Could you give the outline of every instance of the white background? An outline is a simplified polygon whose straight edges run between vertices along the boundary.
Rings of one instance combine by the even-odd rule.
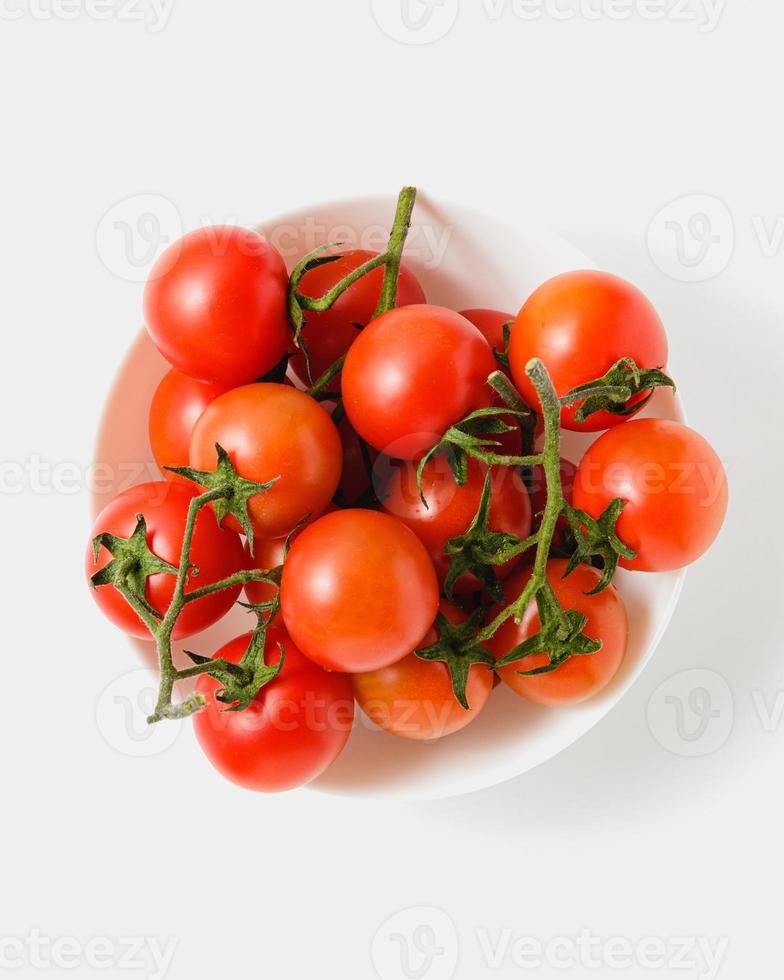
[[[602,942],[625,937],[636,961],[626,966],[594,948],[599,966],[542,967],[539,976],[710,976],[693,950],[680,971],[673,959],[680,938],[728,946],[718,976],[769,978],[779,973],[784,675],[782,664],[781,407],[784,244],[781,114],[783,9],[769,0],[728,0],[712,30],[702,5],[642,3],[564,0],[546,6],[449,1],[428,11],[412,0],[410,14],[427,22],[406,34],[398,0],[345,2],[176,0],[164,19],[145,1],[129,7],[6,0],[0,4],[2,328],[4,685],[0,729],[4,791],[0,814],[0,957],[37,929],[49,941],[71,939],[73,975],[153,976],[152,967],[93,969],[84,950],[91,937],[177,940],[167,977],[353,978],[418,976],[432,979],[527,975],[510,952],[515,938],[573,943],[584,928]],[[81,556],[89,526],[87,489],[8,481],[30,459],[84,473],[110,380],[140,321],[140,273],[98,228],[105,213],[127,199],[151,193],[172,202],[185,227],[222,220],[251,222],[324,198],[395,190],[404,182],[491,211],[529,208],[603,266],[634,280],[653,298],[666,322],[691,424],[711,439],[730,470],[732,505],[722,539],[691,572],[667,637],[634,689],[595,730],[548,765],[497,789],[434,804],[372,805],[305,792],[270,799],[244,793],[222,782],[203,761],[188,730],[162,746],[100,724],[102,691],[137,665],[134,652],[93,609],[81,576]],[[660,970],[638,963],[643,937],[653,937],[667,953]],[[15,975],[37,975],[51,950],[33,957],[28,942]],[[500,938],[513,939],[496,964],[482,953]],[[451,28],[432,44],[407,43]],[[384,927],[395,912],[425,906]]]

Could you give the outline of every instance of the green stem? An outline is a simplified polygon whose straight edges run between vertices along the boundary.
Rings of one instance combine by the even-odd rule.
[[[416,199],[416,189],[412,187],[404,187],[399,195],[396,213],[386,253],[386,264],[383,284],[378,305],[374,314],[374,319],[394,308],[396,304],[399,275],[403,251],[410,226],[412,214]]]
[[[307,394],[314,398],[316,398],[324,392],[329,384],[342,369],[345,361],[346,355],[342,355],[338,360],[333,363],[317,380],[307,391]]]
[[[479,643],[489,640],[512,615],[519,623],[528,606],[539,590],[547,585],[546,566],[558,519],[566,504],[563,494],[560,473],[560,422],[561,404],[544,364],[538,359],[532,359],[526,367],[526,373],[535,387],[540,401],[544,423],[544,447],[541,454],[541,464],[544,470],[547,487],[547,501],[538,533],[536,555],[530,580],[519,597],[503,609],[478,635],[476,639]],[[490,378],[497,380],[498,372]]]
[[[338,283],[328,292],[319,298],[309,297],[297,292],[297,299],[301,308],[311,312],[325,312],[331,308],[344,292],[360,279],[382,265],[387,261],[387,253],[382,253],[359,266]]]
[[[536,416],[529,406],[525,403],[517,390],[503,371],[497,371],[489,376],[488,382],[500,396],[509,407],[525,414],[517,419],[522,434],[522,457],[533,456],[535,440]],[[535,462],[521,464],[522,475],[526,488],[530,493],[533,482],[533,467],[542,461],[537,459]]]
[[[238,572],[224,579],[188,593],[183,596],[183,605],[187,604],[218,592],[224,591],[239,585],[243,585],[253,582],[263,582],[271,584],[276,584],[266,571],[253,569]]]
[[[132,591],[128,586],[118,581],[116,588],[148,628],[154,634],[157,630],[159,626],[158,620],[152,615],[146,607]]]
[[[185,604],[185,590],[191,569],[190,556],[192,542],[196,521],[201,510],[214,501],[224,498],[233,491],[229,486],[208,491],[192,499],[189,506],[175,587],[172,599],[161,623],[150,628],[157,645],[160,680],[159,695],[154,712],[148,719],[149,724],[168,718],[178,718],[196,711],[196,705],[191,698],[180,707],[172,705],[172,696],[178,672],[174,664],[172,652],[172,633],[177,620]]]
[[[295,299],[302,310],[313,312],[324,312],[330,309],[345,291],[366,275],[381,266],[386,266],[379,303],[373,318],[393,308],[395,304],[402,255],[409,229],[417,192],[415,187],[404,187],[400,193],[395,216],[387,247],[383,253],[373,257],[351,272],[320,298],[309,297],[296,290]]]

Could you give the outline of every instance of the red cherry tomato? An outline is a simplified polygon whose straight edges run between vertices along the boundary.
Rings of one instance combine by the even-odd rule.
[[[469,670],[466,692],[470,710],[466,711],[455,698],[449,670],[444,662],[420,660],[413,652],[396,663],[375,671],[352,675],[354,694],[361,709],[373,722],[386,731],[410,740],[429,740],[441,738],[462,729],[477,717],[487,702],[493,687],[493,672],[484,664],[473,664]],[[464,623],[467,614],[443,599],[439,609],[452,624]],[[434,625],[420,646],[433,645],[438,639],[438,631]]]
[[[224,386],[199,381],[172,369],[162,379],[155,392],[151,403],[149,417],[149,438],[155,460],[165,479],[184,482],[185,478],[169,472],[165,467],[183,467],[188,465],[190,439],[196,422],[208,405],[227,390]]]
[[[503,353],[506,349],[503,330],[504,325],[515,320],[515,315],[490,309],[478,308],[461,311],[460,315],[467,319],[478,328],[492,349]]]
[[[190,445],[190,466],[202,470],[214,470],[216,465],[216,442],[226,450],[241,477],[261,483],[280,477],[268,491],[251,498],[248,510],[259,537],[285,536],[304,516],[321,514],[328,505],[337,488],[341,473],[342,453],[338,432],[324,409],[309,396],[288,385],[261,383],[234,389],[219,397],[206,409],[195,426]],[[240,529],[234,518],[229,517],[227,525]]]
[[[498,673],[504,683],[521,696],[536,703],[553,706],[575,704],[598,694],[614,677],[625,655],[628,635],[628,621],[624,604],[613,585],[594,596],[584,594],[597,586],[601,576],[595,568],[581,565],[567,578],[562,578],[568,562],[561,559],[552,559],[547,563],[546,576],[564,610],[575,610],[589,617],[583,632],[592,639],[600,639],[604,645],[596,654],[572,657],[552,672],[528,677],[518,673],[547,665],[549,659],[546,654],[534,654],[525,659],[499,668]],[[516,646],[540,631],[540,623],[536,603],[532,601],[519,625],[510,617],[485,645],[500,660]],[[504,583],[507,601],[512,601],[520,595],[532,574],[529,568]],[[498,612],[498,607],[488,614],[492,619]]]
[[[404,463],[393,468],[386,486],[381,494],[382,505],[387,512],[405,523],[420,539],[428,550],[442,587],[451,565],[451,558],[445,554],[445,546],[450,539],[465,534],[475,517],[480,503],[487,467],[473,459],[469,459],[467,481],[462,487],[457,484],[442,454],[427,462],[423,471],[422,486],[428,507],[423,504],[418,492],[415,463]],[[518,468],[499,466],[492,469],[489,530],[514,534],[523,539],[528,537],[531,527],[531,507],[529,497]],[[473,574],[466,573],[455,583],[455,594],[477,591],[483,587]],[[508,576],[520,562],[515,559],[495,569],[500,580]]]
[[[390,311],[372,322],[364,329],[348,352],[343,373],[343,392],[345,409],[353,427],[369,444],[393,457],[411,459],[431,448],[448,428],[475,409],[490,405],[494,394],[486,379],[498,367],[488,344],[477,328],[455,312],[437,306],[413,305]]]
[[[643,571],[665,571],[684,567],[699,558],[713,543],[723,523],[728,504],[728,489],[725,471],[716,453],[703,437],[680,423],[659,419],[635,420],[605,434],[590,447],[579,466],[575,478],[574,505],[597,518],[614,498],[621,498],[627,501],[616,526],[619,537],[639,554],[635,560],[621,562],[628,568]]]
[[[535,291],[522,308],[512,329],[509,351],[510,366],[515,383],[528,404],[539,405],[536,391],[525,373],[526,364],[533,358],[541,359],[548,371],[558,394],[562,396],[579,385],[602,377],[616,362],[625,357],[632,357],[639,368],[666,368],[668,352],[667,338],[659,316],[647,298],[633,285],[615,276],[603,272],[586,270],[565,273],[547,281]],[[600,431],[618,424],[628,418],[604,410],[592,415],[582,425],[574,420],[575,406],[562,409],[562,423],[566,428],[581,431]],[[641,403],[646,393],[640,393],[630,404]]]
[[[221,685],[207,674],[200,677],[196,687],[207,699],[207,706],[193,718],[197,739],[210,762],[227,779],[247,789],[263,792],[281,792],[304,785],[321,775],[340,754],[350,734],[355,711],[350,681],[345,675],[326,671],[304,657],[284,630],[272,628],[268,631],[265,649],[265,662],[272,667],[280,662],[280,643],[286,656],[280,674],[261,689],[247,709],[237,712],[230,711],[213,697]],[[229,642],[214,656],[235,663],[239,662],[247,650],[251,637],[250,632]]]
[[[281,360],[287,349],[290,334],[287,313],[288,274],[282,257],[262,236],[248,229],[228,226],[217,226],[193,231],[167,249],[154,266],[145,290],[144,305],[148,332],[161,353],[176,369],[194,378],[230,387],[250,383],[267,373]]]
[[[306,324],[303,336],[309,354],[313,381],[317,380],[327,369],[346,353],[361,331],[372,319],[378,305],[384,278],[383,265],[362,277],[341,295],[331,309],[322,313],[305,312]],[[338,283],[379,253],[358,249],[342,252],[337,260],[311,269],[302,279],[299,290],[305,296],[320,299]],[[425,294],[415,277],[405,266],[401,265],[396,302],[397,307],[426,303]],[[305,356],[297,352],[290,362],[291,368],[303,385],[309,386]],[[340,375],[331,384],[331,390],[340,390]]]
[[[367,510],[345,510],[326,515],[305,529],[294,542],[284,567],[281,590],[282,612],[287,629],[304,654],[326,668],[353,673],[381,668],[397,661],[417,647],[434,620],[438,606],[438,585],[433,566],[422,543],[404,524],[387,515]]]
[[[93,558],[91,540],[103,531],[128,540],[135,530],[138,514],[143,514],[146,520],[148,548],[160,559],[178,567],[189,505],[198,492],[195,486],[161,481],[136,486],[119,494],[101,512],[94,523],[86,556],[86,572],[88,579],[107,564],[112,556],[102,547],[96,562]],[[191,562],[199,568],[199,575],[192,575],[186,593],[193,591],[232,575],[244,567],[243,543],[235,532],[219,528],[212,512],[204,508],[197,518],[191,548]],[[186,605],[178,619],[173,634],[174,638],[184,638],[200,632],[215,623],[227,613],[241,593],[238,587],[205,597]],[[111,585],[97,587],[92,593],[100,609],[119,628],[135,638],[150,639],[149,631],[119,592]],[[145,593],[147,600],[158,613],[165,614],[174,593],[175,576],[170,574],[156,574],[148,577]]]

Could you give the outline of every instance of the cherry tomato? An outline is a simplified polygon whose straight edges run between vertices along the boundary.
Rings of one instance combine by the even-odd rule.
[[[546,507],[548,494],[544,469],[540,464],[532,468],[532,479],[530,491],[533,518],[532,523],[532,530],[537,530],[541,523],[541,517]],[[575,473],[577,469],[574,463],[562,457],[560,463],[560,474],[563,495],[567,503],[572,504]],[[567,518],[563,515],[559,517],[553,537],[551,547],[556,549],[560,549],[566,546],[569,525]],[[526,556],[532,561],[535,554],[534,548]]]
[[[470,321],[483,335],[492,349],[503,353],[506,349],[503,328],[505,324],[515,321],[515,315],[490,309],[478,308],[461,311],[461,315]]]
[[[372,319],[379,303],[385,268],[381,266],[361,278],[342,294],[330,310],[321,313],[305,312],[306,325],[302,336],[309,352],[313,382],[317,379],[348,350],[360,332]],[[318,299],[322,297],[349,274],[379,253],[357,249],[342,252],[337,260],[311,269],[302,279],[299,290],[303,295]],[[396,302],[397,307],[426,303],[425,294],[415,277],[405,266],[401,265]],[[297,352],[290,362],[292,370],[305,386],[309,386],[305,356]],[[331,390],[338,390],[340,386],[340,375],[331,384]]]
[[[366,510],[345,510],[326,515],[305,529],[294,542],[283,570],[281,593],[283,619],[290,634],[305,655],[326,668],[354,673],[388,666],[415,649],[433,623],[438,606],[438,584],[433,566],[422,543],[405,525],[388,515]]]
[[[576,610],[589,618],[583,632],[592,639],[600,639],[604,645],[596,654],[572,657],[552,672],[528,677],[518,673],[547,665],[549,659],[546,654],[537,654],[497,669],[501,680],[521,696],[536,703],[553,706],[574,704],[592,697],[601,691],[614,677],[625,655],[628,635],[628,620],[624,605],[615,587],[611,585],[596,595],[586,595],[600,580],[600,573],[590,566],[580,565],[567,579],[562,578],[568,563],[561,559],[552,559],[547,563],[546,576],[564,610]],[[485,645],[500,660],[516,646],[540,631],[540,623],[536,604],[533,600],[519,625],[510,617]],[[507,602],[519,597],[530,577],[531,570],[527,569],[507,581],[504,588]],[[492,619],[498,612],[498,607],[488,614]]]
[[[339,435],[328,415],[316,401],[289,385],[262,383],[233,389],[215,400],[204,412],[194,428],[190,448],[190,466],[202,470],[214,470],[216,465],[216,442],[226,450],[241,477],[261,483],[280,478],[269,490],[250,499],[249,512],[259,537],[285,536],[304,516],[321,514],[335,493],[341,475],[342,453]],[[236,519],[228,517],[226,523],[238,530]]]
[[[190,439],[196,422],[208,405],[227,390],[224,386],[198,381],[173,369],[163,377],[154,394],[149,411],[149,438],[155,460],[165,479],[184,482],[185,478],[169,472],[165,467],[182,467],[188,465]]]
[[[207,706],[193,718],[197,739],[210,762],[227,779],[247,789],[263,792],[281,792],[304,785],[321,775],[340,754],[350,734],[354,713],[353,695],[349,678],[339,673],[327,672],[302,655],[285,630],[270,628],[265,645],[265,662],[272,667],[280,662],[280,643],[286,656],[280,673],[260,690],[247,709],[233,712],[213,696],[221,685],[206,674],[199,678],[197,688],[207,699]],[[247,650],[252,634],[248,633],[231,641],[214,655],[233,663],[239,662]]]
[[[154,266],[145,290],[144,307],[148,332],[162,355],[178,370],[194,378],[230,387],[250,383],[270,371],[285,355],[290,335],[287,312],[288,274],[282,257],[262,236],[248,229],[228,226],[218,226],[193,231],[167,249]]]
[[[179,563],[189,504],[199,491],[192,485],[159,481],[138,485],[119,494],[101,512],[94,523],[86,556],[86,572],[88,579],[107,564],[112,556],[102,547],[96,562],[93,558],[91,540],[100,533],[107,532],[124,539],[130,538],[136,527],[138,513],[144,515],[147,526],[147,546],[159,558],[177,568]],[[230,576],[245,567],[242,543],[237,533],[219,527],[212,512],[205,507],[197,518],[191,548],[191,562],[200,569],[198,575],[192,574],[186,592],[191,592]],[[240,588],[236,587],[198,600],[186,605],[178,619],[173,634],[174,638],[184,638],[200,632],[215,623],[227,613],[239,596]],[[134,637],[150,639],[150,632],[112,584],[91,590],[99,608],[120,629]],[[148,577],[145,592],[147,600],[158,613],[165,614],[174,593],[175,575],[161,573]]]
[[[422,660],[413,652],[396,663],[375,671],[352,675],[355,699],[367,717],[384,730],[412,741],[437,739],[458,731],[474,720],[484,707],[493,688],[493,672],[484,664],[473,664],[469,670],[466,692],[470,710],[466,711],[454,697],[449,669],[444,662]],[[443,599],[439,609],[452,624],[459,624],[467,619],[466,613]],[[433,645],[438,639],[438,631],[434,625],[420,646]]]
[[[510,366],[515,383],[525,400],[535,407],[538,403],[536,391],[525,373],[526,364],[533,358],[541,359],[548,371],[558,394],[562,396],[579,385],[600,378],[621,358],[632,357],[640,369],[665,368],[668,354],[667,338],[660,318],[647,298],[632,284],[604,272],[586,270],[565,273],[547,281],[535,291],[522,308],[512,329],[509,351]],[[600,431],[621,423],[628,417],[603,410],[590,416],[582,425],[574,420],[575,406],[562,409],[562,423],[565,428],[580,431]],[[629,403],[638,405],[645,396],[643,391]]]
[[[416,476],[417,466],[414,462],[402,463],[394,468],[381,495],[382,505],[387,512],[405,523],[423,542],[433,562],[442,587],[451,565],[451,558],[444,552],[448,540],[466,533],[479,508],[487,467],[474,459],[469,459],[467,481],[462,487],[457,484],[443,455],[439,455],[427,463],[423,471],[422,485],[427,507],[423,503],[418,493]],[[519,470],[511,467],[498,466],[492,468],[489,525],[491,531],[511,533],[524,540],[531,533],[531,509],[530,500]],[[473,575],[467,572],[455,583],[454,592],[458,594],[480,590],[483,584]],[[500,580],[508,576],[520,562],[515,559],[495,569]]]
[[[639,554],[635,560],[621,562],[628,568],[643,571],[665,571],[684,567],[699,558],[713,543],[723,523],[728,503],[728,489],[725,471],[716,453],[703,437],[680,423],[661,419],[643,419],[634,421],[604,434],[590,448],[579,465],[575,479],[574,505],[594,517],[598,517],[615,497],[627,501],[616,526],[619,537]]]
[[[488,344],[477,328],[455,312],[437,306],[413,305],[390,311],[370,323],[362,332],[348,352],[343,373],[343,392],[345,409],[353,427],[371,446],[396,458],[412,459],[435,445],[446,430],[473,410],[490,405],[494,394],[486,379],[498,367]]]

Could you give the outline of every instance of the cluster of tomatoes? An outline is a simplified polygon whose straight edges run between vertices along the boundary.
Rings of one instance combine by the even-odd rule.
[[[623,601],[604,575],[612,553],[627,569],[658,571],[679,568],[702,554],[718,533],[727,504],[726,478],[717,456],[700,435],[673,421],[634,418],[667,366],[667,338],[654,308],[634,286],[608,274],[590,271],[565,273],[539,287],[516,315],[490,310],[455,311],[429,304],[412,271],[400,266],[390,309],[379,308],[390,266],[368,251],[331,251],[304,263],[294,287],[281,256],[264,237],[242,228],[216,227],[194,231],[164,253],[151,274],[144,299],[149,336],[171,365],[149,405],[149,439],[163,478],[120,493],[97,518],[86,567],[99,607],[131,636],[168,641],[198,634],[224,616],[244,592],[260,626],[168,679],[197,678],[194,722],[199,742],[214,766],[240,786],[267,791],[292,788],[314,779],[337,758],[351,732],[355,702],[381,729],[409,739],[436,739],[462,729],[482,711],[499,679],[528,701],[566,705],[590,698],[609,683],[625,655],[628,626]],[[541,638],[547,610],[539,594],[517,618],[503,615],[536,574],[537,533],[554,489],[540,447],[544,438],[538,393],[527,369],[536,358],[543,363],[559,397],[587,385],[581,398],[566,399],[554,429],[603,432],[578,465],[560,459],[559,517],[543,558],[547,594],[593,645],[554,662]],[[511,375],[516,397],[533,410],[526,419],[487,382],[500,369]],[[302,329],[294,329],[293,303],[333,295],[334,302],[324,309],[304,309]],[[233,678],[241,676],[252,697],[226,702]],[[609,528],[604,519],[616,500],[622,501]],[[367,264],[369,271],[341,287]]]

